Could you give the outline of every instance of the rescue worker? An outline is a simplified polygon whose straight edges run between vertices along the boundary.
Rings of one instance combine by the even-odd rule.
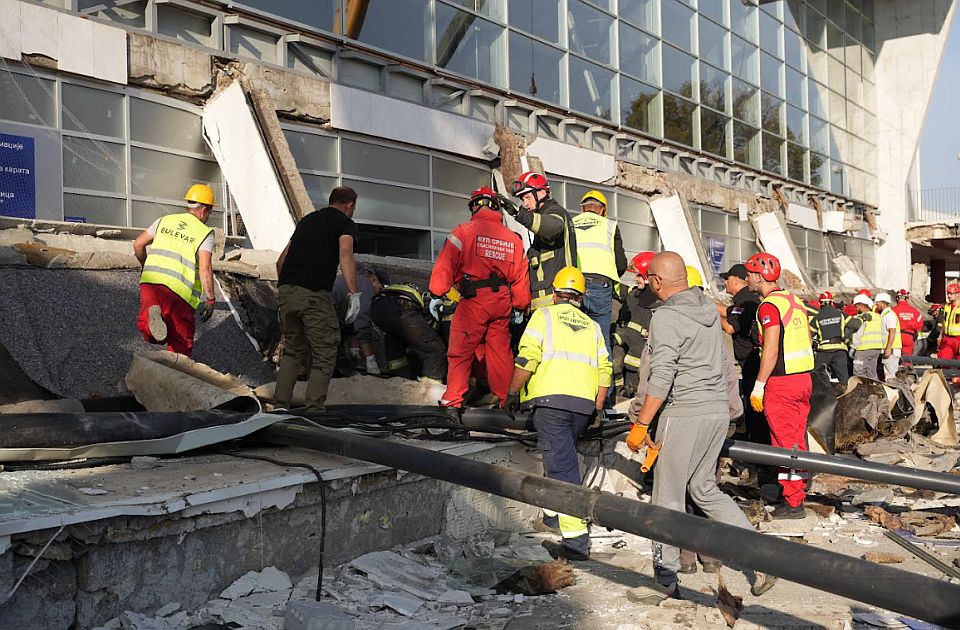
[[[636,452],[645,444],[648,449],[657,447],[649,434],[649,425],[660,412],[656,434],[660,450],[655,469],[652,504],[683,512],[686,493],[708,518],[747,529],[754,528],[733,500],[719,489],[716,479],[716,466],[730,420],[723,364],[723,334],[715,305],[702,291],[689,287],[683,259],[675,252],[662,252],[652,259],[648,275],[652,290],[663,302],[653,315],[650,328],[650,373],[645,396],[635,415],[631,407],[634,423],[626,440],[627,446]],[[634,602],[655,605],[667,598],[678,597],[678,573],[681,568],[680,549],[656,541],[653,546],[655,584],[628,591],[627,598]],[[752,590],[755,595],[761,595],[774,585],[775,578],[758,574]]]
[[[946,289],[947,302],[942,309],[942,319],[940,329],[938,358],[950,360],[960,357],[960,283],[950,283]]]
[[[806,430],[812,391],[811,372],[814,366],[812,343],[806,310],[801,300],[777,285],[781,270],[779,259],[769,253],[760,253],[752,256],[744,265],[763,298],[757,312],[757,324],[761,334],[761,362],[757,379],[750,396],[750,402],[755,411],[765,413],[770,431],[772,446],[807,451]],[[806,514],[803,504],[808,476],[805,470],[781,468],[778,475],[785,501],[770,514],[774,519],[803,519]]]
[[[865,295],[858,294],[853,301],[858,311],[856,319],[862,323],[852,338],[850,346],[854,351],[853,360],[853,375],[872,379],[879,380],[877,367],[879,358],[884,345],[882,328],[880,317],[872,311],[874,305],[872,299]]]
[[[819,295],[820,308],[811,321],[815,345],[815,368],[825,366],[841,385],[845,386],[849,378],[848,361],[848,348],[844,340],[844,331],[848,318],[835,306],[834,295],[827,290]]]
[[[900,320],[890,307],[892,300],[888,293],[883,292],[876,295],[875,302],[875,311],[880,314],[882,334],[884,344],[882,352],[882,362],[885,382],[889,382],[895,379],[899,368],[902,349],[902,342],[900,324]]]
[[[850,304],[846,305],[843,309],[844,314],[850,317],[854,317],[858,315],[858,310],[855,304],[851,302]],[[862,287],[857,293],[857,295],[863,295],[871,299],[871,304],[873,299],[870,290]]]
[[[447,370],[446,348],[439,334],[430,323],[421,291],[415,285],[398,283],[385,285],[377,294],[371,306],[371,320],[385,335],[384,341],[386,360],[386,373],[414,380],[421,375],[439,383],[445,378]],[[411,364],[410,355],[417,361]]]
[[[544,464],[545,476],[577,485],[582,484],[576,442],[596,413],[602,415],[611,379],[611,365],[600,327],[581,310],[586,289],[584,275],[576,267],[565,267],[554,276],[553,304],[534,311],[521,339],[505,408],[512,417],[521,408],[530,410]],[[543,545],[552,557],[586,561],[590,555],[588,524],[583,518],[544,510],[544,526],[559,528],[562,542],[544,541]]]
[[[529,261],[529,281],[531,292],[531,308],[536,309],[550,304],[553,278],[560,269],[577,265],[577,253],[576,238],[571,218],[565,209],[550,196],[549,182],[542,174],[530,171],[524,173],[512,184],[512,194],[521,201],[522,207],[518,208],[503,197],[505,210],[521,224],[532,232],[532,241],[527,253]]]
[[[582,197],[580,203],[581,213],[573,218],[579,266],[585,277],[587,290],[584,300],[585,312],[601,327],[608,353],[611,353],[611,336],[613,300],[615,292],[619,290],[619,280],[627,268],[627,262],[617,221],[607,218],[607,199],[601,191],[591,190]],[[615,386],[611,386],[608,392],[608,408],[612,408],[615,402]]]
[[[440,402],[443,406],[462,407],[478,345],[484,344],[489,387],[501,404],[505,401],[511,376],[513,356],[510,347],[509,323],[512,311],[527,309],[530,303],[529,278],[521,238],[503,225],[498,196],[485,185],[473,192],[468,202],[471,219],[455,228],[444,243],[432,272],[429,285],[431,313],[438,311],[445,295],[455,286],[461,297],[452,322],[447,353],[447,389]]]
[[[389,281],[389,275],[384,271],[365,267],[357,271],[357,288],[361,295],[360,309],[353,323],[348,325],[344,320],[349,304],[349,293],[344,276],[340,275],[335,280],[331,294],[340,325],[342,344],[354,370],[365,370],[368,375],[380,375],[380,371],[375,349],[379,344],[379,335],[372,324],[372,301]],[[350,373],[341,362],[338,366],[342,372]]]
[[[133,250],[142,268],[139,282],[140,304],[138,327],[145,341],[155,344],[166,344],[168,351],[190,356],[194,345],[196,318],[205,323],[211,316],[216,304],[212,266],[212,258],[214,247],[214,231],[206,223],[215,204],[214,192],[208,185],[194,184],[185,193],[186,211],[164,216],[155,221],[134,240]]]
[[[636,286],[625,292],[618,317],[615,337],[623,351],[623,397],[632,398],[636,393],[649,331],[649,326],[654,311],[660,303],[650,288],[646,280],[650,262],[655,257],[655,252],[642,252],[634,256],[630,265],[630,271],[636,274]]]
[[[919,310],[911,305],[909,301],[910,293],[905,289],[901,289],[896,292],[897,304],[891,308],[900,320],[902,356],[914,356],[914,348],[915,342],[923,328],[923,318]]]

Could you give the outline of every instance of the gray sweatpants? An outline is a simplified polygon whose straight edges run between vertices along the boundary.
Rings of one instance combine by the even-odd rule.
[[[869,378],[875,380],[881,380],[878,375],[877,364],[881,354],[881,350],[857,350],[854,355],[853,362],[853,375]]]
[[[655,441],[663,443],[655,469],[652,504],[681,512],[685,512],[685,497],[688,492],[692,500],[708,518],[731,525],[752,529],[752,525],[733,500],[718,488],[716,480],[717,462],[730,420],[728,414],[714,414],[698,416],[671,416],[668,407],[659,418]],[[680,549],[654,541],[653,548],[656,579],[661,584],[667,586],[677,582],[677,572],[680,567]]]

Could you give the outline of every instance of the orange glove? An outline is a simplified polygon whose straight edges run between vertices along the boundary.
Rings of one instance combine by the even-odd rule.
[[[626,444],[631,451],[638,452],[643,444],[647,435],[649,426],[639,423],[634,423],[631,428],[626,440]]]
[[[660,450],[660,446],[650,446],[648,445],[645,459],[641,466],[641,472],[646,473],[652,468],[659,454]]]

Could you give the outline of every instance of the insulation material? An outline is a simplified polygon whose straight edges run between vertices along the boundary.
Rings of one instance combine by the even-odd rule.
[[[787,208],[787,217],[792,222],[813,230],[820,230],[819,220],[816,211],[812,208],[798,204],[790,203]]]
[[[663,250],[676,252],[683,258],[686,264],[696,267],[707,283],[713,274],[707,274],[702,263],[692,227],[679,195],[652,200],[650,205],[660,237],[663,243]]]
[[[538,156],[546,172],[574,178],[588,182],[602,183],[612,179],[616,174],[616,164],[614,156],[605,154],[588,149],[545,138],[538,138],[527,147],[527,154]]]
[[[293,233],[295,223],[282,185],[248,98],[239,82],[235,82],[206,102],[202,118],[204,135],[230,187],[232,195],[242,216],[245,229],[255,249],[282,251]]]
[[[958,446],[958,436],[954,414],[953,399],[950,388],[942,372],[938,370],[928,370],[915,388],[914,393],[916,400],[913,423],[915,425],[919,422],[926,404],[930,404],[936,414],[939,425],[937,432],[929,437],[934,442],[941,445],[954,447]]]
[[[823,225],[823,229],[827,231],[841,233],[845,231],[845,212],[841,210],[824,210],[822,213]]]
[[[331,378],[326,401],[326,405],[349,404],[362,404],[371,402],[371,393],[375,392],[375,403],[382,405],[433,405],[438,403],[446,389],[443,384],[427,379],[417,381],[396,377],[386,379],[372,376],[357,375],[347,378]],[[306,381],[300,381],[295,385],[291,407],[301,407],[305,405]],[[274,402],[275,383],[268,383],[256,389],[254,393],[263,401]]]
[[[782,217],[778,212],[766,212],[753,217],[752,221],[763,250],[767,252],[775,252],[783,270],[790,273],[794,278],[788,279],[786,288],[801,291],[805,290],[812,285],[799,263],[798,254],[789,235]]]
[[[260,408],[252,390],[235,378],[212,369],[185,356],[167,351],[159,351],[134,355],[130,369],[125,378],[126,385],[140,403],[149,411],[190,411],[216,408],[228,403],[232,403],[238,399],[249,399],[254,408]]]

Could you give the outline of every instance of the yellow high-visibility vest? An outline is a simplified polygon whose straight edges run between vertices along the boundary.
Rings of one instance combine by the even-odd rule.
[[[619,279],[617,272],[614,246],[617,222],[591,212],[583,212],[573,218],[573,223],[576,234],[577,253],[579,258],[579,267],[584,274],[592,273],[604,276],[617,283]]]
[[[942,325],[943,335],[954,337],[960,336],[960,306],[954,307],[947,303],[944,308],[944,320]]]
[[[521,401],[525,407],[542,406],[563,409],[588,414],[593,413],[599,387],[610,387],[612,366],[599,326],[578,308],[568,303],[559,303],[535,310],[521,338],[515,366],[533,373],[521,393]]]
[[[811,371],[814,366],[814,356],[810,336],[808,315],[805,305],[795,296],[785,290],[778,290],[770,293],[761,303],[761,307],[765,303],[773,304],[779,311],[781,322],[781,342],[782,358],[785,374],[789,375]],[[762,331],[763,327],[760,323],[758,310],[757,321],[758,329]]]
[[[887,307],[880,313],[881,323],[881,329],[882,327],[882,318],[889,313],[893,315],[896,322],[896,329],[892,349],[902,349],[901,327],[899,317],[893,312],[891,308]],[[886,349],[886,344],[888,332],[886,329],[882,329],[882,340],[883,344],[882,348]]]
[[[198,306],[202,292],[201,282],[198,271],[198,253],[200,245],[213,230],[189,212],[164,216],[159,222],[156,235],[150,248],[140,278],[140,283],[162,285],[167,287],[183,299],[194,309]]]
[[[421,308],[425,307],[422,295],[415,286],[408,284],[391,284],[384,287],[381,292],[385,294],[394,294],[402,296],[410,300]]]
[[[871,312],[867,312],[858,316],[863,322],[863,330],[860,339],[860,343],[855,349],[859,351],[874,350],[880,350],[885,348],[885,336],[882,327],[881,318],[878,314]]]

